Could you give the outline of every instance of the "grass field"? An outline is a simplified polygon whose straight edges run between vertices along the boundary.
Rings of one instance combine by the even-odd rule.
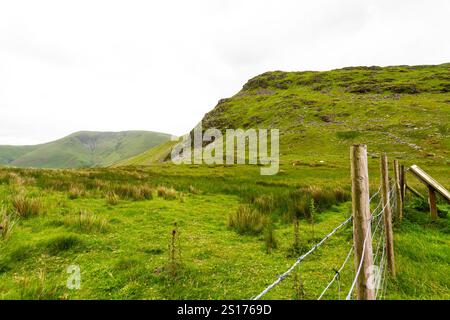
[[[35,199],[38,203],[29,215],[17,219],[9,238],[0,242],[0,299],[249,299],[257,294],[295,261],[297,254],[305,251],[350,215],[350,204],[345,197],[340,202],[336,197],[315,215],[314,221],[299,215],[298,251],[293,251],[294,235],[289,203],[293,201],[295,192],[305,186],[332,186],[348,193],[348,173],[340,168],[282,166],[284,173],[273,177],[260,177],[258,169],[249,166],[219,167],[193,167],[162,164],[158,166],[110,169],[63,170],[1,169],[0,174],[0,195],[6,212],[13,218],[19,215],[14,201]],[[426,205],[410,198],[407,207],[407,220],[395,229],[395,242],[398,272],[398,279],[389,281],[386,299],[450,299],[450,266],[449,205],[440,204],[442,218],[433,224],[428,217]],[[300,265],[294,276],[289,277],[266,295],[270,299],[316,299],[342,262],[352,242],[352,228],[348,225]],[[259,232],[241,234],[228,226],[228,217],[244,204],[256,209],[269,221],[275,241],[268,241],[268,227]],[[81,290],[70,290],[65,286],[69,275],[65,270],[70,264],[81,267]],[[342,274],[340,299],[344,299],[355,271],[351,262]],[[338,287],[334,285],[324,299],[338,299]],[[374,178],[373,191],[378,182]]]

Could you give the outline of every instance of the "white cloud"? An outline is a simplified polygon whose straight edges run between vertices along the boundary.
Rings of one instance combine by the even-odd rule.
[[[249,78],[269,70],[322,70],[353,65],[428,64],[448,62],[450,57],[450,44],[448,39],[450,5],[448,1],[411,1],[363,0],[323,1],[266,0],[116,1],[19,1],[0,2],[0,144],[19,144],[45,142],[79,130],[151,130],[182,134],[190,130],[219,99],[236,93]]]

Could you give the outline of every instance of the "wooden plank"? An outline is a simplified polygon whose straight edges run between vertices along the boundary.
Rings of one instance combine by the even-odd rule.
[[[428,187],[432,187],[432,188],[449,202],[450,202],[450,192],[446,189],[439,183],[424,171],[416,165],[412,165],[408,170],[413,174],[423,183]]]

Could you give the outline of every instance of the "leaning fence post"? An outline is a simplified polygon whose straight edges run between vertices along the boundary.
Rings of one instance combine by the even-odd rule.
[[[402,221],[403,215],[403,208],[402,191],[401,187],[400,176],[398,160],[394,160],[394,178],[396,194],[395,196],[396,198],[396,209],[395,207],[396,213],[396,219],[400,222]]]
[[[389,190],[388,162],[387,157],[384,152],[381,157],[381,184],[382,198],[383,202],[382,204],[384,212],[383,215],[384,219],[385,233],[385,239],[386,251],[388,266],[392,276],[395,277],[395,266],[394,253],[393,242],[392,219],[392,214],[390,205]]]
[[[362,264],[361,271],[357,279],[356,287],[357,297],[358,300],[374,300],[375,296],[374,287],[367,284],[371,276],[371,271],[373,264],[372,239],[371,230],[371,216],[369,198],[369,180],[368,173],[367,150],[366,145],[355,145],[351,147],[351,152],[350,156],[351,160],[352,197],[353,230],[354,262],[356,271],[358,271],[362,260]]]

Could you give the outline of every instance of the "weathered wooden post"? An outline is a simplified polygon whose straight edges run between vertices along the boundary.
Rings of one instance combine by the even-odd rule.
[[[354,253],[354,262],[356,271],[358,271],[362,260],[362,264],[361,271],[357,279],[356,290],[358,300],[375,300],[375,295],[374,288],[367,284],[370,280],[373,263],[372,238],[371,231],[371,216],[369,198],[369,180],[368,173],[367,150],[366,145],[355,145],[351,147],[351,152],[350,156],[351,160],[352,197],[353,230]]]
[[[394,179],[396,194],[396,209],[395,207],[396,213],[396,218],[398,222],[401,222],[403,217],[403,207],[402,192],[400,180],[400,174],[398,160],[394,160]]]
[[[381,157],[381,184],[382,198],[383,202],[382,204],[384,212],[383,215],[384,219],[385,233],[385,239],[386,251],[388,266],[392,276],[395,277],[395,264],[393,242],[392,218],[392,214],[390,205],[389,190],[388,161],[385,153],[383,153]]]
[[[433,221],[437,220],[438,216],[436,201],[436,194],[434,189],[432,186],[428,185],[429,201],[429,206],[430,210],[431,218]]]

